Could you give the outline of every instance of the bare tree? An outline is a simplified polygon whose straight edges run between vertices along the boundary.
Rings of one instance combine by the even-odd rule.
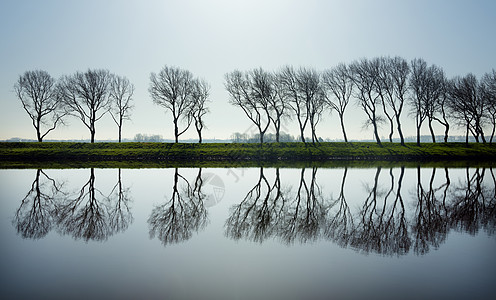
[[[390,142],[392,142],[393,135],[394,131],[394,112],[391,112],[387,104],[392,99],[393,91],[393,82],[389,75],[388,58],[384,57],[377,57],[371,60],[372,66],[375,69],[373,73],[375,73],[377,77],[374,84],[376,92],[379,96],[381,101],[381,105],[384,115],[387,119],[389,124],[389,132],[388,137]]]
[[[437,115],[441,110],[441,105],[444,98],[445,90],[445,78],[443,70],[439,66],[433,65],[429,67],[428,66],[426,76],[427,76],[426,80],[427,85],[425,87],[425,97],[423,100],[423,104],[427,119],[430,133],[431,133],[432,141],[434,143],[436,142],[432,124],[434,120],[438,120]]]
[[[452,115],[458,123],[466,128],[466,143],[468,143],[468,137],[470,131],[478,143],[480,137],[485,144],[486,141],[483,130],[485,124],[486,104],[482,95],[477,78],[472,74],[468,74],[464,77],[456,77],[451,80],[449,89],[450,97],[450,101],[449,105],[451,109]]]
[[[308,107],[305,98],[301,95],[299,86],[297,78],[297,73],[292,66],[285,66],[278,74],[279,81],[281,84],[282,89],[285,98],[289,100],[289,104],[295,115],[299,125],[301,141],[305,143],[305,139],[304,132],[306,126],[309,120]]]
[[[154,103],[163,107],[172,113],[174,128],[175,142],[178,143],[178,139],[190,126],[192,122],[191,107],[193,103],[190,98],[194,88],[194,80],[192,75],[189,71],[174,67],[164,66],[158,74],[151,73],[150,78],[151,83],[150,84],[149,91]],[[179,125],[180,121],[185,121],[186,124],[184,129],[180,130]]]
[[[320,74],[314,69],[304,68],[300,68],[297,74],[297,79],[300,91],[306,104],[307,114],[309,118],[312,136],[312,143],[319,142],[316,132],[316,127],[320,120],[325,106],[324,104],[325,100],[323,89],[321,83]]]
[[[70,76],[64,76],[61,80],[58,90],[63,101],[67,113],[80,119],[90,132],[91,138],[91,143],[94,143],[96,130],[95,123],[99,120],[110,110],[110,103],[109,90],[112,77],[108,70],[90,70],[83,73],[78,72]]]
[[[268,99],[274,96],[275,91],[270,86],[270,74],[260,69],[256,69],[245,73],[237,70],[225,75],[225,87],[230,95],[230,103],[241,108],[249,119],[253,122],[259,131],[260,143],[262,146],[264,136],[270,124],[269,109]]]
[[[356,87],[355,96],[357,99],[359,105],[367,115],[368,119],[366,124],[372,124],[375,138],[379,146],[383,146],[378,134],[378,125],[382,120],[377,111],[381,103],[380,95],[377,93],[376,82],[378,80],[378,76],[377,72],[378,68],[374,66],[374,62],[364,59],[356,61],[350,65],[350,69],[352,72],[352,79]]]
[[[63,107],[57,96],[56,89],[56,81],[48,72],[39,70],[27,71],[22,75],[18,79],[14,86],[14,89],[17,96],[20,99],[24,109],[31,119],[37,135],[38,142],[42,142],[43,138],[50,132],[56,128],[58,124],[63,123],[63,118],[65,114],[63,111]]]
[[[406,60],[400,57],[396,57],[392,58],[388,57],[383,57],[381,60],[381,66],[378,78],[383,92],[383,107],[386,114],[386,106],[390,107],[393,111],[393,115],[390,119],[390,141],[392,141],[393,126],[392,117],[395,119],[397,126],[398,133],[400,137],[401,145],[404,145],[404,138],[401,126],[400,118],[404,106],[406,94],[408,90],[408,85],[407,81],[410,70],[409,66]]]
[[[448,96],[449,98],[448,91],[448,81],[443,72],[439,74],[440,94],[436,102],[436,108],[432,117],[445,128],[444,137],[444,142],[447,143],[449,134],[450,126],[448,119]]]
[[[110,99],[112,100],[110,113],[114,121],[118,127],[119,135],[119,142],[121,142],[123,121],[126,120],[130,120],[130,113],[133,107],[132,102],[132,98],[134,91],[134,86],[127,78],[119,76],[113,76],[110,86]]]
[[[345,64],[341,63],[335,67],[323,73],[323,84],[326,91],[325,96],[326,103],[330,108],[338,113],[345,142],[348,142],[344,124],[344,114],[349,102],[349,100],[353,90],[353,81],[350,75],[350,69]]]
[[[202,131],[205,126],[203,118],[209,111],[208,107],[206,105],[208,98],[210,89],[210,85],[205,81],[200,79],[196,79],[193,84],[193,88],[191,97],[193,102],[189,112],[194,121],[195,125],[198,135],[199,139],[199,143],[202,143]]]
[[[414,59],[411,63],[412,74],[411,75],[409,84],[411,88],[412,92],[412,97],[410,101],[412,108],[412,114],[415,115],[416,126],[417,134],[417,146],[420,146],[420,133],[421,127],[423,123],[427,116],[424,105],[424,101],[427,96],[427,87],[429,84],[429,80],[427,74],[428,70],[427,63],[422,59]]]
[[[320,81],[320,74],[313,69],[309,68],[299,68],[296,72],[292,66],[286,66],[279,72],[278,76],[281,87],[281,91],[286,99],[288,99],[289,104],[295,115],[299,125],[301,138],[302,142],[306,142],[304,135],[304,132],[307,124],[310,124],[312,133],[312,141],[314,142],[318,140],[315,132],[316,126],[320,120],[323,107],[323,94]]]
[[[492,126],[490,141],[492,144],[495,133],[496,127],[496,70],[493,69],[491,73],[485,73],[482,78],[480,82],[483,100],[486,104],[486,115]]]
[[[289,117],[288,111],[289,107],[284,91],[284,87],[279,78],[278,74],[273,74],[272,78],[275,90],[275,96],[269,99],[269,110],[270,112],[269,117],[274,125],[276,134],[276,142],[280,142],[280,133],[282,121],[285,117]]]

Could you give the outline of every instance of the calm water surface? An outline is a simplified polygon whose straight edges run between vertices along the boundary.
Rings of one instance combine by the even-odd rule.
[[[0,298],[5,299],[110,299],[330,299],[492,299],[496,293],[496,209],[495,170],[488,168],[382,168],[289,169],[284,168],[208,169],[189,168],[171,169],[144,169],[0,170]]]

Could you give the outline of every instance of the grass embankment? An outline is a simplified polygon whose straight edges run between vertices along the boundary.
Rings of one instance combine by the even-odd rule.
[[[496,161],[496,144],[490,144],[472,143],[467,145],[463,143],[429,143],[418,146],[414,143],[403,146],[396,143],[384,143],[382,148],[375,143],[358,142],[354,143],[324,143],[316,144],[290,143],[269,143],[261,146],[257,144],[213,143],[204,144],[190,143],[181,143],[177,144],[167,143],[71,143],[65,142],[45,143],[0,143],[0,166],[11,166],[17,163],[23,165],[42,162],[62,165],[84,163],[97,163],[101,165],[103,161],[114,166],[119,162],[124,162],[131,167],[135,164],[144,165],[169,164],[185,166],[224,166],[237,165],[241,162],[246,165],[259,165],[265,163],[272,165],[279,163],[288,164],[295,164],[315,162],[364,161],[432,161],[479,161],[492,162]]]

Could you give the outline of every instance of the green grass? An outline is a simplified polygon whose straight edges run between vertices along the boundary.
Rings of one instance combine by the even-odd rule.
[[[81,143],[58,142],[54,143],[42,142],[44,143],[0,143],[0,167],[33,164],[42,162],[53,165],[63,165],[96,163],[100,164],[115,165],[121,164],[129,166],[152,165],[217,166],[262,165],[266,164],[275,165],[281,164],[288,165],[296,165],[318,163],[337,164],[341,161],[353,161],[358,165],[364,162],[377,161],[425,162],[448,161],[460,163],[464,161],[478,161],[491,162],[496,161],[496,144],[471,143],[467,145],[463,143],[428,143],[417,146],[413,143],[402,146],[396,143],[383,143],[383,147],[379,147],[376,143],[359,142],[355,143],[323,143],[317,144],[291,143],[268,143],[261,146],[257,144],[211,143],[204,144],[190,143]]]

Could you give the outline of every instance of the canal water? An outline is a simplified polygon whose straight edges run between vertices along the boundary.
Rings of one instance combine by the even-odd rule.
[[[0,169],[0,298],[5,299],[343,299],[492,299],[496,293],[496,169],[479,167],[459,168],[408,168],[397,166],[365,168],[216,168],[118,169]]]

